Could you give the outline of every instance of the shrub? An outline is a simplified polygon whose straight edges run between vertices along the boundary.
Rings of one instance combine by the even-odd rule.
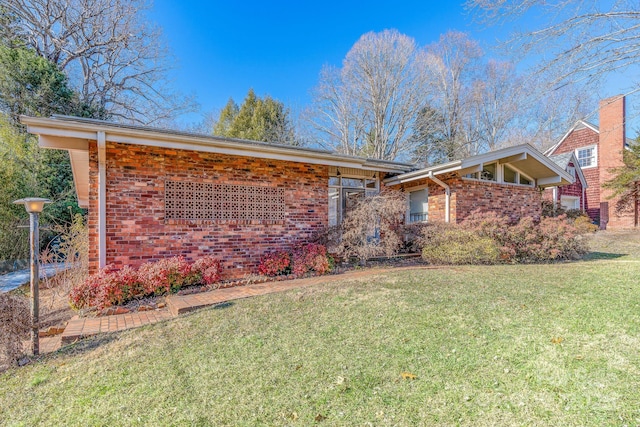
[[[258,269],[259,273],[260,274],[272,277],[282,275],[289,274],[291,270],[291,255],[286,250],[264,255],[261,259]]]
[[[574,220],[573,224],[579,234],[587,234],[594,233],[598,230],[598,226],[592,223],[591,219],[588,216],[584,215],[578,217]]]
[[[423,260],[433,264],[449,264],[453,265],[468,264],[494,264],[500,262],[501,252],[498,243],[489,237],[482,236],[476,232],[453,226],[450,228],[440,228],[439,234],[433,234],[424,247],[422,253]],[[430,232],[434,232],[433,228]]]
[[[530,218],[524,218],[512,225],[508,218],[491,213],[474,212],[469,218],[459,225],[443,224],[426,227],[423,231],[423,259],[429,262],[444,264],[481,264],[503,262],[545,262],[576,259],[585,254],[587,249],[574,222],[563,215],[556,217],[543,217],[538,223]]]
[[[0,296],[0,335],[0,371],[15,363],[24,353],[23,342],[28,336],[30,329],[30,316],[29,303],[26,298],[16,296],[3,292]]]
[[[193,263],[191,267],[191,273],[199,277],[195,281],[207,285],[211,285],[220,281],[221,275],[221,265],[220,261],[210,256],[204,256],[206,257],[200,258]]]
[[[406,197],[404,193],[394,190],[386,190],[374,196],[365,197],[352,209],[348,211],[342,223],[342,235],[340,243],[337,248],[337,254],[347,257],[354,257],[363,262],[372,257],[381,255],[392,256],[398,253],[404,242],[403,226],[406,209]]]
[[[127,266],[115,271],[106,268],[91,276],[70,291],[69,300],[72,307],[76,309],[95,307],[99,309],[128,302],[133,299],[155,295],[161,295],[177,291],[183,287],[201,284],[206,285],[212,285],[220,280],[221,272],[221,263],[212,257],[207,256],[199,259],[191,265],[182,257],[175,257],[143,264],[137,271]]]
[[[197,280],[196,275],[192,274],[191,267],[184,257],[173,257],[163,259],[156,262],[149,262],[142,265],[138,270],[138,275],[145,287],[146,294],[159,295],[174,292],[185,286],[196,284]]]
[[[295,276],[301,276],[310,273],[315,273],[321,275],[325,274],[331,270],[332,263],[324,245],[310,243],[297,247],[292,254],[292,271]]]

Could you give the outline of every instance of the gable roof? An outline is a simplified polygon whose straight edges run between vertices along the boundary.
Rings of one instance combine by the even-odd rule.
[[[599,130],[598,126],[583,120],[578,120],[564,135],[558,142],[544,152],[545,155],[548,156],[552,155],[555,151],[566,139],[572,132],[586,128],[590,129],[599,135]]]
[[[387,185],[395,185],[457,171],[461,174],[481,171],[484,164],[497,162],[501,164],[511,164],[527,175],[536,180],[536,184],[541,187],[545,187],[570,184],[574,182],[574,178],[562,168],[529,144],[523,144],[474,156],[464,159],[445,163],[405,173],[389,178],[384,181]]]
[[[595,125],[584,120],[578,120],[564,135],[559,141],[544,152],[545,156],[552,156],[557,149],[566,139],[572,132],[586,128],[590,129],[599,135],[599,127]],[[633,142],[633,139],[625,137],[625,148],[629,150],[629,144]]]
[[[413,169],[414,165],[403,163],[337,154],[326,150],[213,136],[140,126],[118,124],[101,120],[56,115],[48,118],[21,116],[20,121],[27,126],[27,132],[38,135],[40,147],[67,150],[70,156],[78,200],[81,207],[87,207],[89,198],[89,154],[88,149],[90,140],[98,140],[98,135],[104,135],[105,142],[110,142],[195,151],[306,163],[393,173],[402,173]]]
[[[588,186],[584,175],[580,166],[577,158],[574,151],[560,154],[547,156],[551,160],[559,166],[566,171],[571,162],[577,174],[583,188],[587,188]]]

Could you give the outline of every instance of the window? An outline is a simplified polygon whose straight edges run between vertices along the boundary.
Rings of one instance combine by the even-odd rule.
[[[480,179],[483,180],[493,181],[497,181],[497,164],[495,163],[490,163],[492,164],[487,164],[483,165],[483,169],[480,175]]]
[[[508,166],[505,165],[504,168],[503,178],[505,183],[518,183],[518,173],[514,170]]]
[[[576,196],[568,196],[562,195],[560,201],[561,207],[566,210],[573,209],[580,209],[580,198]]]
[[[526,176],[517,170],[507,165],[500,165],[496,163],[483,164],[482,172],[476,172],[463,175],[463,178],[476,179],[490,181],[524,185],[529,186],[533,186],[534,180]],[[497,173],[501,170],[498,168],[501,168],[502,174]]]
[[[521,185],[525,185],[529,186],[533,185],[533,181],[529,179],[521,174],[519,174],[519,182]]]
[[[339,176],[330,176],[328,182],[328,207],[329,213],[328,222],[330,226],[335,226],[341,223],[347,211],[353,207],[361,198],[378,192],[379,183],[377,177],[367,178],[363,178]],[[372,176],[368,173],[367,176]]]
[[[583,168],[588,168],[597,166],[597,150],[595,145],[587,147],[584,147],[576,149],[576,155],[578,159],[579,165]]]
[[[567,171],[575,180],[576,176],[575,171],[575,167],[573,166],[568,166],[567,169]]]
[[[428,188],[423,188],[413,191],[409,191],[409,210],[408,221],[409,223],[422,222],[427,221],[428,217]]]

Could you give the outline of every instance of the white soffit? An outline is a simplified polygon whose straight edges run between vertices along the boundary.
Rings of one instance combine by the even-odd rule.
[[[385,180],[386,185],[396,185],[425,178],[431,173],[435,175],[440,175],[451,172],[462,172],[475,171],[481,165],[491,163],[510,164],[532,178],[536,179],[541,186],[564,184],[569,184],[573,182],[573,178],[565,171],[529,144],[524,144],[470,157],[461,161],[452,162],[402,174]]]

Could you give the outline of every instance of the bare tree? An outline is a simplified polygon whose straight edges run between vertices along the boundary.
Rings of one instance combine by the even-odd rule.
[[[474,113],[478,126],[478,151],[489,151],[499,148],[503,145],[508,144],[514,123],[518,116],[522,99],[522,78],[516,72],[514,65],[508,62],[489,60],[484,68],[482,76],[473,83],[472,93]]]
[[[464,33],[451,31],[441,36],[438,42],[427,46],[424,64],[428,81],[427,90],[429,106],[438,113],[431,123],[432,128],[428,132],[440,134],[439,160],[451,160],[476,153],[478,139],[477,128],[474,124],[472,86],[478,76],[482,52],[478,44]],[[422,120],[422,126],[428,128],[429,123]]]
[[[95,108],[103,110],[116,120],[150,124],[170,120],[176,115],[193,109],[193,102],[177,95],[168,87],[167,74],[169,67],[167,52],[162,42],[159,29],[149,24],[144,15],[149,6],[144,0],[4,0],[4,6],[17,20],[15,27],[21,32],[14,37],[24,40],[26,46],[32,48],[41,56],[46,58],[67,74],[72,85],[79,93],[83,101]]]
[[[590,83],[597,82],[603,75],[624,69],[637,64],[640,59],[640,11],[637,1],[631,0],[602,1],[594,0],[518,0],[514,1],[468,0],[467,7],[485,22],[493,24],[523,19],[522,26],[527,25],[525,19],[537,15],[545,16],[540,27],[517,32],[512,36],[507,45],[512,52],[517,52],[521,55],[540,54],[543,58],[536,70],[540,73],[551,72],[549,81],[555,88],[571,82],[581,82]]]
[[[409,154],[415,143],[412,133],[413,124],[418,112],[425,105],[422,55],[416,47],[414,40],[393,30],[386,30],[380,33],[368,33],[363,35],[347,54],[343,62],[342,68],[326,67],[321,72],[319,84],[315,91],[314,106],[311,115],[312,126],[322,134],[321,144],[344,154],[361,155],[373,158],[392,160],[403,154]]]

